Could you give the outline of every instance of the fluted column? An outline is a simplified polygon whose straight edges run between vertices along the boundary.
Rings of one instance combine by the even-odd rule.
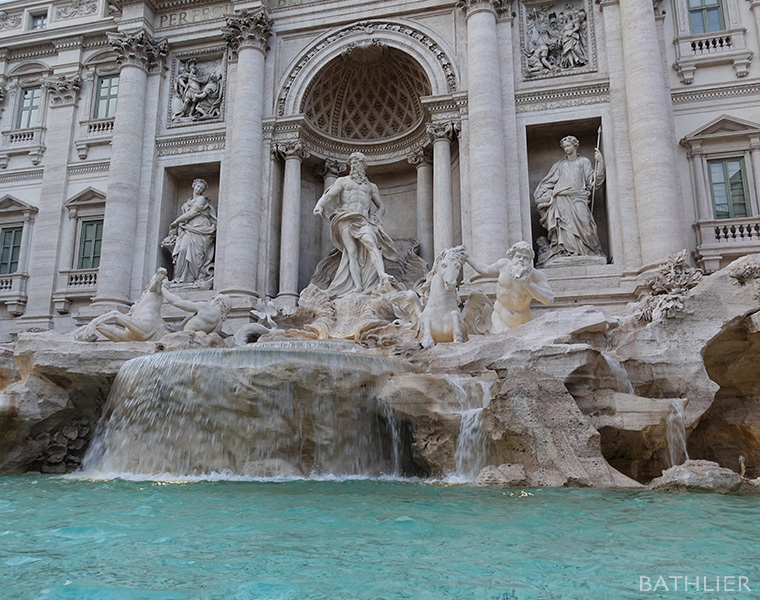
[[[502,133],[504,129],[501,101],[501,82],[499,66],[500,61],[496,29],[496,10],[502,6],[501,0],[460,0],[459,4],[466,12],[467,38],[467,59],[470,166],[470,210],[472,237],[471,254],[490,263],[505,255],[508,247],[508,213],[505,195],[507,187],[505,149]]]
[[[135,240],[140,187],[143,141],[145,130],[145,104],[148,74],[159,69],[166,55],[168,45],[165,40],[155,42],[144,30],[134,34],[109,34],[109,42],[119,54],[120,67],[119,94],[113,132],[103,231],[102,250],[98,275],[98,284],[94,307],[98,312],[115,307],[123,308],[129,305],[132,258],[135,252]]]
[[[433,185],[433,169],[432,162],[425,148],[420,148],[408,158],[408,162],[416,167],[417,176],[416,207],[416,236],[420,246],[420,256],[431,266],[435,256],[434,252],[433,219],[433,200],[434,196]]]
[[[664,260],[667,256],[684,248],[685,241],[681,226],[683,213],[677,185],[676,152],[672,108],[669,86],[659,51],[660,41],[652,2],[624,2],[619,3],[627,105],[637,217],[641,239],[642,260],[645,266],[651,266]]]
[[[428,124],[427,129],[433,140],[433,246],[435,257],[443,250],[454,245],[454,211],[451,176],[451,142],[456,134],[454,123],[449,122],[445,123],[434,123]]]
[[[31,246],[32,260],[24,264],[28,265],[29,280],[27,287],[28,299],[24,319],[31,326],[46,328],[51,327],[52,306],[51,302],[56,283],[58,266],[58,252],[60,245],[62,211],[61,206],[65,198],[68,179],[67,168],[73,124],[82,80],[78,73],[51,77],[42,82],[47,92],[49,103],[46,138],[45,169],[41,185],[39,212],[35,221],[35,231]],[[25,218],[22,233],[22,245],[29,242],[29,228]],[[26,248],[22,248],[22,256]]]
[[[301,172],[302,160],[309,156],[299,141],[277,144],[276,151],[285,160],[280,247],[279,289],[278,298],[295,307],[298,294],[300,243],[301,183]]]
[[[263,157],[263,91],[267,42],[272,30],[272,22],[264,12],[241,11],[233,17],[228,17],[223,33],[232,54],[237,56],[237,69],[232,95],[232,108],[228,119],[227,138],[230,147],[228,165],[224,170],[228,175],[227,194],[219,206],[220,256],[216,262],[217,268],[215,276],[216,287],[222,292],[229,294],[255,295],[260,231],[264,211],[261,186]]]

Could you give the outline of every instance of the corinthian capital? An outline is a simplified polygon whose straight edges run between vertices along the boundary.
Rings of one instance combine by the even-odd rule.
[[[432,137],[434,141],[440,139],[446,139],[450,141],[454,139],[461,129],[461,124],[458,122],[450,122],[428,123],[426,127],[428,134]]]
[[[295,158],[302,160],[309,157],[310,153],[304,149],[303,144],[299,141],[292,141],[288,142],[284,142],[278,143],[274,146],[273,150],[276,155],[284,159]]]
[[[68,76],[62,75],[46,78],[43,82],[43,86],[48,92],[51,106],[56,107],[74,104],[77,102],[82,82],[82,78],[77,74]]]
[[[160,67],[167,54],[168,48],[168,43],[166,39],[154,41],[144,30],[134,33],[107,33],[109,41],[118,54],[118,62],[120,66],[136,66],[150,72]]]
[[[334,159],[328,158],[315,168],[314,174],[323,179],[323,180],[328,177],[339,177],[342,173],[346,171],[347,167],[346,163]]]
[[[463,9],[468,16],[474,12],[485,11],[489,11],[495,14],[503,12],[507,10],[509,4],[511,4],[511,0],[458,0],[457,5],[459,8]]]
[[[226,19],[226,25],[222,30],[223,36],[234,56],[243,48],[252,47],[264,52],[268,49],[267,40],[271,34],[273,21],[263,11],[253,12],[242,10]]]

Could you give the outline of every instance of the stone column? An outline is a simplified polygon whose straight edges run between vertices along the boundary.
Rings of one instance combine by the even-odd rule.
[[[301,172],[302,160],[310,155],[304,150],[301,142],[294,141],[276,145],[276,152],[284,158],[285,163],[283,192],[280,246],[279,290],[278,299],[290,306],[295,307],[298,297],[298,289],[300,246],[301,183]]]
[[[609,107],[611,128],[604,130],[602,153],[605,147],[614,147],[614,161],[607,160],[607,189],[611,190],[610,184],[617,181],[617,190],[612,194],[608,194],[608,206],[610,218],[610,249],[616,263],[620,264],[628,270],[635,271],[641,266],[641,243],[638,230],[638,224],[634,188],[634,175],[632,166],[631,149],[626,93],[624,57],[620,44],[621,34],[620,14],[617,0],[601,0],[600,8],[604,22],[605,40],[609,70],[610,92],[610,103]],[[612,210],[613,204],[617,204],[617,210]]]
[[[755,190],[755,198],[759,205],[760,203],[760,136],[758,137],[752,137],[750,141],[750,165],[747,165],[747,171],[752,173]],[[752,206],[753,211],[752,214],[756,215],[760,214],[760,206]],[[749,197],[753,197],[751,193]]]
[[[427,130],[433,139],[433,253],[436,257],[441,251],[454,245],[454,209],[451,178],[451,142],[456,134],[455,124],[451,122],[445,123],[432,123],[427,125]]]
[[[505,255],[508,248],[508,213],[505,195],[507,190],[505,150],[503,135],[504,128],[501,97],[500,61],[496,31],[496,9],[502,6],[501,0],[460,0],[459,4],[466,12],[467,36],[467,68],[468,86],[470,169],[470,208],[472,243],[471,254],[491,264]]]
[[[408,162],[416,167],[417,175],[416,218],[416,236],[420,246],[420,256],[431,266],[435,256],[433,249],[434,245],[433,226],[433,200],[434,196],[433,185],[433,170],[432,161],[425,148],[420,148],[408,158]]]
[[[124,309],[130,304],[130,287],[138,211],[145,125],[145,104],[148,74],[159,69],[167,53],[168,43],[164,40],[157,42],[151,39],[145,31],[127,34],[109,34],[109,42],[119,54],[120,70],[118,103],[114,123],[103,230],[102,250],[98,275],[97,292],[92,310],[97,313],[115,308]]]
[[[258,250],[264,211],[262,199],[263,129],[263,91],[267,42],[272,30],[272,22],[263,11],[254,13],[243,10],[228,18],[223,34],[232,55],[237,57],[237,69],[232,95],[232,108],[228,117],[227,142],[230,146],[228,166],[224,171],[228,174],[227,195],[219,204],[220,255],[216,262],[215,286],[222,293],[253,296],[257,278]]]
[[[48,329],[52,327],[52,296],[56,285],[58,270],[58,256],[62,227],[62,204],[65,199],[68,180],[67,168],[75,115],[82,79],[76,74],[52,76],[43,82],[49,101],[49,109],[46,120],[46,137],[45,168],[40,191],[40,207],[35,222],[34,238],[30,247],[32,260],[27,263],[29,276],[27,287],[28,300],[23,320],[26,328],[33,327]],[[26,219],[22,231],[22,243],[28,242],[29,230]]]
[[[750,8],[754,15],[757,29],[757,35],[760,36],[760,0],[748,0],[750,3]]]
[[[642,260],[645,267],[653,266],[686,246],[681,226],[683,213],[677,182],[676,155],[672,106],[668,82],[660,54],[660,40],[652,2],[624,2],[619,3],[627,105],[637,214],[641,239]]]

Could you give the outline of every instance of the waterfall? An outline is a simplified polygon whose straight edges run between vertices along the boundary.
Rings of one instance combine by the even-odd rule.
[[[302,345],[295,342],[260,344],[249,347],[170,352],[138,358],[125,363],[116,378],[95,437],[82,466],[86,475],[121,474],[170,474],[184,476],[219,473],[257,477],[285,477],[402,474],[400,426],[391,409],[375,395],[392,374],[415,372],[407,361],[363,354],[341,342],[310,341]]]
[[[686,435],[684,417],[684,408],[683,403],[679,400],[673,400],[670,404],[670,408],[669,413],[666,419],[666,429],[667,445],[670,464],[670,467],[682,464],[689,459],[686,444]]]
[[[626,370],[625,369],[618,359],[615,358],[604,352],[601,353],[601,354],[610,370],[614,383],[614,390],[620,392],[635,395],[635,391]]]
[[[456,396],[458,407],[457,413],[460,417],[460,425],[454,457],[455,467],[455,472],[447,477],[446,481],[454,483],[473,482],[485,464],[487,456],[487,434],[483,424],[483,409],[490,403],[492,382],[447,376],[447,380],[457,392]]]

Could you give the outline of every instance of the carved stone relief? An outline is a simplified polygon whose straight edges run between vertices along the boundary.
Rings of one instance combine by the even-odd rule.
[[[62,20],[83,16],[92,15],[97,11],[97,2],[94,0],[72,0],[71,3],[58,7],[57,12],[57,17]]]
[[[175,60],[175,73],[172,85],[172,92],[170,110],[170,119],[173,124],[189,124],[221,117],[222,112],[224,63],[222,58],[200,62],[196,58],[192,57],[185,60]]]
[[[21,27],[22,23],[22,15],[10,15],[4,11],[0,11],[0,31],[7,29],[13,29]]]
[[[564,2],[541,3],[525,2],[521,5],[521,43],[523,74],[525,78],[541,78],[568,75],[595,69],[595,56],[590,20],[590,11],[585,0],[572,0]]]

